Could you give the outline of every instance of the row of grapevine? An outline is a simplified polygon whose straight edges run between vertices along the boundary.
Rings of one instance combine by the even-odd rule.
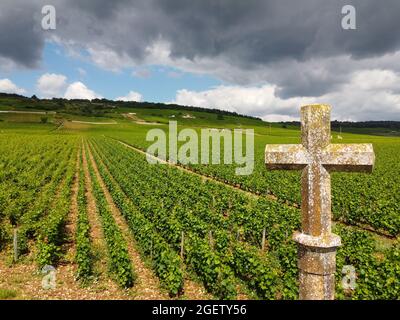
[[[83,166],[83,155],[81,150],[79,156],[79,177],[77,198],[78,210],[77,224],[75,237],[76,241],[76,248],[75,261],[77,265],[77,278],[84,281],[88,280],[93,274],[93,255],[90,236],[90,224],[88,214],[85,180],[85,174]]]
[[[53,183],[54,173],[60,168],[60,164],[68,155],[73,142],[69,139],[65,139],[44,136],[35,141],[26,141],[23,136],[9,136],[1,142],[3,147],[10,149],[1,151],[2,159],[0,166],[0,215],[1,227],[3,236],[0,236],[0,247],[6,240],[10,241],[11,227],[23,224],[23,217],[26,213],[31,211],[38,198],[42,197],[42,191]]]
[[[262,197],[254,199],[241,193],[212,182],[202,182],[200,178],[166,166],[152,166],[147,163],[144,156],[134,152],[119,144],[105,139],[96,139],[94,142],[96,158],[101,158],[99,162],[103,162],[123,192],[175,251],[179,251],[181,231],[185,231],[185,263],[196,272],[211,292],[221,297],[229,297],[234,294],[232,287],[231,272],[242,279],[263,298],[297,298],[297,284],[296,245],[289,239],[294,230],[299,228],[299,211]],[[381,253],[385,256],[384,263],[375,257],[376,245],[374,241],[374,249],[366,253],[368,260],[355,260],[357,255],[349,250],[354,244],[354,240],[350,240],[339,250],[339,257],[347,261],[351,260],[360,274],[360,285],[354,294],[353,298],[370,297],[364,290],[374,290],[374,286],[363,275],[370,273],[386,264],[386,269],[395,270],[395,247]],[[260,242],[262,229],[266,228],[268,252],[260,253]],[[374,277],[384,288],[385,276]],[[214,236],[213,245],[206,239],[210,230]],[[388,287],[380,295],[385,296],[394,296]],[[366,232],[352,230],[353,234],[364,235],[372,239]],[[340,288],[341,269],[338,269],[338,288]],[[338,227],[337,231],[340,235],[345,232]],[[218,274],[212,274],[214,270],[218,270]],[[237,242],[237,234],[241,240]],[[397,278],[393,283],[398,284]]]
[[[75,174],[77,158],[76,160],[77,149],[75,144],[70,160],[67,165],[67,169],[63,180],[51,208],[49,210],[46,215],[41,217],[41,218],[37,232],[37,252],[36,259],[39,266],[50,265],[55,264],[61,256],[61,245],[66,241],[65,227],[71,208],[71,200],[72,186]]]
[[[178,254],[174,252],[154,228],[153,224],[148,221],[136,208],[130,200],[126,196],[99,159],[97,152],[93,152],[100,173],[115,203],[125,218],[134,237],[140,247],[142,253],[151,259],[153,270],[160,280],[162,287],[166,289],[171,296],[175,296],[182,292],[184,280],[181,265],[181,260]]]
[[[229,267],[223,264],[220,257],[213,251],[208,242],[203,239],[198,235],[193,233],[187,236],[185,243],[185,260],[201,279],[204,283],[207,289],[220,298],[232,298],[237,294],[233,283],[233,274]],[[119,165],[118,160],[110,162],[105,159],[108,168],[125,193],[128,195],[135,205],[154,226],[157,231],[177,253],[180,249],[182,222],[178,217],[166,214],[154,205],[153,200],[145,196],[135,198],[131,196],[132,192],[143,193],[150,185],[145,189],[141,188],[134,188],[130,182],[138,178],[132,176],[127,170],[127,168]],[[185,230],[187,233],[196,229],[207,228],[207,225],[200,226],[192,221],[190,224],[190,216],[185,222]],[[124,162],[130,159],[122,159]],[[147,176],[147,179],[155,177]],[[168,208],[164,207],[165,211]]]
[[[93,194],[96,200],[97,211],[100,217],[103,229],[103,232],[107,245],[110,262],[110,271],[114,276],[119,285],[126,288],[133,286],[137,276],[136,275],[132,265],[128,252],[127,244],[122,234],[113,217],[104,193],[98,180],[92,164],[86,152],[86,160],[88,164],[91,181],[93,189]]]
[[[72,186],[75,175],[78,180],[78,212],[75,238],[76,248],[77,278],[84,281],[92,278],[94,271],[85,175],[87,163],[97,210],[107,247],[111,273],[121,287],[129,287],[135,283],[136,275],[129,256],[127,243],[114,218],[102,187],[103,182],[130,229],[143,256],[148,259],[162,286],[173,296],[183,294],[186,273],[194,274],[215,297],[228,299],[236,297],[238,279],[261,299],[295,299],[297,295],[297,248],[291,237],[293,231],[300,228],[300,211],[262,196],[252,196],[166,165],[149,165],[145,157],[113,140],[101,137],[90,139],[89,145],[78,152],[78,136],[42,136],[34,143],[27,142],[16,135],[3,143],[11,151],[0,153],[0,246],[11,242],[12,227],[18,227],[19,253],[26,253],[32,246],[36,246],[36,261],[39,266],[57,263],[63,253],[62,247],[66,240],[65,227],[71,207]],[[344,245],[338,249],[337,296],[342,299],[398,299],[400,290],[400,245],[396,242],[386,249],[370,233],[338,224],[333,230],[342,237]],[[341,287],[341,267],[351,264],[357,270],[357,289],[347,293]],[[371,224],[357,212],[353,215],[345,213],[337,218],[346,222]],[[365,190],[373,186],[355,178],[362,175],[353,175],[348,189],[363,185]],[[389,198],[381,197],[382,203],[393,209]],[[382,220],[388,230],[397,224]],[[184,247],[182,260],[180,254],[182,241]],[[96,165],[92,165],[91,152]],[[98,180],[97,169],[102,179]],[[77,152],[79,165],[77,173]],[[269,183],[279,183],[270,179]],[[265,229],[265,242],[262,236]],[[340,175],[333,178],[340,180]],[[206,166],[200,170],[210,169]]]
[[[20,220],[20,226],[18,231],[19,235],[19,249],[21,253],[27,253],[28,249],[28,240],[37,237],[37,232],[41,224],[40,219],[48,214],[48,212],[53,205],[54,200],[53,198],[59,189],[66,173],[69,161],[73,155],[72,149],[69,151],[65,151],[65,158],[58,163],[58,167],[54,170],[50,180],[42,189],[36,200],[33,204],[23,215]]]
[[[393,175],[393,172],[400,171],[398,154],[400,143],[387,143],[379,140],[374,143],[374,148],[377,156],[375,168],[373,174],[353,173],[332,173],[332,210],[334,219],[352,225],[367,225],[381,232],[394,236],[400,235],[400,218],[398,214],[400,207],[400,175]],[[300,205],[301,197],[300,186],[300,173],[285,171],[269,171],[265,168],[264,159],[264,151],[265,145],[256,145],[255,156],[255,168],[253,174],[249,176],[237,176],[234,171],[235,165],[189,165],[188,167],[194,171],[232,185],[238,186],[244,190],[260,194],[271,194],[278,197],[279,202]]]
[[[334,173],[332,177],[332,200],[334,219],[353,225],[367,225],[379,231],[395,236],[400,234],[400,218],[398,214],[400,207],[400,175],[392,174],[400,170],[399,152],[400,144],[400,139],[380,137],[366,137],[362,140],[346,140],[347,143],[373,142],[377,158],[374,172],[370,175],[355,173]],[[248,176],[239,176],[235,174],[236,165],[201,165],[191,164],[187,166],[191,170],[254,193],[263,195],[271,194],[277,197],[280,202],[300,205],[301,200],[300,187],[300,173],[287,171],[272,171],[266,170],[264,162],[264,154],[265,144],[272,143],[299,143],[299,137],[255,136],[255,163],[254,172]],[[144,140],[144,135],[132,135],[126,136],[115,132],[112,136],[134,146],[145,150],[150,142]]]
[[[278,280],[279,267],[275,268],[269,262],[273,259],[266,259],[266,255],[261,255],[259,248],[244,245],[235,240],[236,233],[230,232],[231,229],[237,229],[236,221],[239,217],[231,213],[229,219],[225,218],[223,214],[217,214],[208,208],[209,201],[193,201],[189,194],[193,188],[193,183],[189,189],[176,171],[172,171],[166,178],[169,182],[169,186],[164,184],[159,180],[164,176],[151,173],[157,168],[143,168],[143,159],[133,157],[134,154],[121,147],[121,151],[106,152],[103,148],[104,160],[113,175],[129,197],[154,225],[157,229],[175,249],[179,250],[181,229],[187,233],[185,240],[185,262],[194,269],[210,291],[221,297],[230,297],[235,294],[234,283],[232,279],[232,271],[241,278],[248,280],[251,287],[255,287],[262,297],[274,298],[275,293],[282,284]],[[140,187],[134,187],[130,180],[139,183],[141,179],[133,175],[134,168],[140,170],[146,178]],[[213,230],[215,245],[211,247],[209,241],[205,240],[208,230]],[[209,190],[212,184],[207,182],[199,194],[212,196]],[[238,247],[247,252],[248,261],[242,256],[234,255]],[[246,267],[249,260],[258,265],[257,271],[250,270]],[[225,211],[225,207],[219,207],[221,198],[216,197],[214,203],[215,209]],[[270,292],[265,289],[265,282],[267,278],[274,279],[271,283]],[[107,157],[113,154],[120,154],[120,158],[108,162]],[[157,191],[151,183],[153,178],[158,179]],[[160,192],[164,197],[157,198],[150,196]],[[191,205],[186,208],[185,201],[190,201]],[[183,188],[178,186],[182,180]],[[176,202],[167,205],[167,201]],[[220,186],[213,184],[217,190]],[[131,167],[125,167],[131,162]],[[169,193],[165,195],[166,187]],[[136,165],[131,159],[135,158]],[[191,209],[197,210],[192,214]],[[179,200],[179,206],[175,203]],[[159,208],[160,202],[163,207]],[[191,179],[188,175],[187,180]]]

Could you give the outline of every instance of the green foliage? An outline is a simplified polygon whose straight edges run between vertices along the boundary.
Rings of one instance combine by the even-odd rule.
[[[56,263],[61,256],[61,250],[60,246],[54,243],[48,242],[45,240],[38,239],[36,246],[37,248],[36,262],[39,268],[40,268],[46,265],[51,265]]]
[[[82,154],[81,152],[79,158],[80,162],[79,179],[78,193],[77,195],[78,209],[78,215],[76,233],[76,253],[75,260],[78,266],[77,271],[77,278],[86,281],[93,275],[93,255],[91,246],[90,235],[90,227],[87,210],[86,190],[85,185],[85,174],[83,169]]]
[[[268,299],[272,300],[281,298],[282,286],[281,277],[281,273],[278,262],[274,260],[273,256],[268,254],[262,255],[260,251],[243,243],[237,243],[232,247],[233,256],[232,263],[234,269],[240,277],[246,281],[251,288],[254,288],[262,299]]]
[[[332,132],[333,138],[332,143],[372,143],[376,154],[376,164],[372,174],[358,173],[347,173],[336,172],[332,173],[332,211],[335,220],[342,221],[348,224],[359,226],[367,225],[378,231],[394,236],[400,235],[400,179],[400,175],[395,173],[400,172],[400,163],[399,158],[400,138],[346,134],[342,134],[343,140],[337,139],[337,134]],[[300,143],[300,134],[299,130],[277,128],[277,124],[273,125],[272,129],[251,124],[256,133],[254,137],[255,147],[254,153],[255,159],[254,173],[247,176],[239,176],[234,172],[238,165],[221,164],[209,165],[197,164],[181,165],[201,174],[260,195],[274,195],[280,203],[300,206],[301,196],[300,172],[286,171],[272,171],[265,168],[264,152],[266,144],[292,144]],[[151,144],[145,139],[146,129],[133,128],[124,132],[107,132],[108,135],[144,150]],[[202,126],[221,126],[207,119]],[[185,123],[181,123],[182,128],[189,125]],[[225,148],[222,142],[221,148]]]
[[[61,246],[65,241],[65,230],[64,230],[68,215],[70,211],[71,189],[75,172],[74,171],[76,167],[76,152],[72,152],[74,156],[70,158],[65,178],[61,185],[61,188],[55,199],[52,207],[49,211],[46,216],[41,219],[36,230],[36,234],[38,239],[37,248],[37,262],[40,268],[44,265],[54,265],[59,260],[61,251]]]
[[[39,258],[41,265],[44,258],[54,251],[54,260],[58,260],[58,253],[52,245],[46,250],[43,245],[47,243],[46,235],[38,231],[43,229],[41,218],[44,221],[54,219],[53,215],[68,210],[70,201],[68,197],[69,186],[64,178],[68,167],[73,164],[72,156],[76,138],[72,137],[39,135],[34,140],[31,136],[8,134],[3,136],[0,148],[0,220],[2,220],[0,229],[0,247],[12,242],[12,229],[18,226],[18,241],[20,254],[27,253],[29,240],[41,236],[41,247],[45,252]],[[59,244],[62,240],[55,234],[63,228],[53,228],[49,233],[50,242]],[[56,198],[54,194],[58,194],[61,196]],[[72,174],[73,168],[68,171]]]
[[[205,285],[207,289],[221,299],[234,299],[237,294],[235,286],[234,287],[233,273],[230,267],[223,263],[220,256],[211,250],[209,245],[206,240],[198,238],[191,233],[188,237],[186,244],[186,261],[198,275]]]
[[[337,272],[336,277],[338,281],[337,294],[337,298],[344,299],[400,299],[400,247],[398,243],[381,253],[383,259],[377,255],[375,244],[371,236],[366,231],[357,231],[342,227],[337,227],[336,232],[342,237],[342,241],[348,245],[339,248],[337,258]],[[355,267],[357,277],[356,282],[357,286],[354,292],[345,292],[341,286],[340,281],[342,277],[341,270],[344,265],[351,265]]]
[[[291,237],[293,231],[300,229],[300,211],[284,204],[300,204],[300,186],[298,173],[266,171],[263,159],[265,143],[299,143],[298,131],[281,129],[275,126],[270,131],[266,128],[255,135],[256,145],[256,157],[255,172],[249,176],[235,176],[233,165],[190,165],[190,169],[224,182],[261,195],[254,198],[213,182],[204,182],[199,178],[165,166],[151,166],[146,162],[145,157],[108,139],[96,138],[91,141],[91,148],[101,175],[115,203],[124,216],[142,254],[147,257],[162,286],[173,296],[183,293],[184,268],[196,273],[207,289],[218,298],[230,299],[236,296],[236,278],[240,278],[261,299],[296,299],[298,295],[297,270],[297,248]],[[18,226],[20,251],[26,254],[31,244],[36,245],[38,266],[56,263],[62,256],[61,248],[65,240],[64,228],[71,201],[71,185],[75,168],[77,137],[67,130],[45,135],[37,130],[28,135],[10,134],[11,130],[27,132],[27,127],[13,128],[1,136],[0,155],[0,249],[11,242],[12,229]],[[344,142],[373,141],[378,163],[372,175],[340,173],[332,174],[333,212],[335,219],[353,225],[365,225],[393,235],[398,235],[400,230],[399,205],[399,175],[394,174],[399,168],[398,154],[399,141],[395,139],[354,136],[355,141],[350,141],[349,135]],[[334,231],[342,237],[343,246],[338,250],[336,282],[338,299],[400,299],[399,244],[385,249],[378,248],[370,232],[359,231],[352,227],[343,227],[339,224]],[[121,286],[131,286],[135,277],[123,238],[113,219],[100,186],[91,169],[96,200],[107,243],[111,271]],[[84,184],[80,180],[78,196],[79,213],[76,234],[77,250],[75,260],[78,266],[77,276],[81,279],[89,278],[92,273],[92,261]],[[95,127],[89,130],[99,135],[106,133],[145,149],[147,128],[125,124],[118,126],[126,133]],[[162,122],[168,119],[170,113],[180,118],[185,113],[174,110],[159,110],[155,107],[150,110],[136,109],[140,118]],[[185,119],[190,124],[225,126],[231,119],[231,115],[224,115],[224,121],[218,121],[218,115],[193,112],[197,119]],[[357,289],[351,292],[341,289],[342,267],[349,264],[355,267],[357,275]],[[67,101],[49,101],[49,108],[70,108],[71,113],[94,108],[86,101]],[[185,234],[183,262],[179,255],[182,230]],[[266,228],[266,251],[261,253],[261,235]],[[109,111],[101,100],[96,107],[102,114]],[[265,198],[266,193],[277,195],[277,201]],[[249,125],[253,124],[252,119],[241,119]],[[0,125],[6,129],[6,122]],[[213,239],[208,239],[210,231]]]
[[[297,267],[297,248],[291,237],[294,230],[300,229],[300,211],[264,197],[253,198],[211,181],[203,182],[200,178],[167,166],[152,166],[147,163],[145,157],[111,140],[96,138],[94,144],[97,158],[101,159],[123,192],[166,242],[179,254],[180,249],[181,231],[185,231],[185,264],[198,275],[208,290],[220,298],[231,298],[234,294],[234,276],[241,278],[262,299],[294,299],[298,298]],[[395,296],[395,291],[384,285],[388,274],[395,288],[397,284],[394,254],[383,253],[386,262],[382,264],[376,256],[375,242],[367,232],[358,232],[353,228],[343,230],[339,228],[337,232],[342,236],[344,245],[339,249],[337,282],[338,298],[349,298],[340,290],[341,269],[344,264],[352,264],[360,274],[357,281],[358,287],[351,297],[355,299],[367,299]],[[260,253],[262,230],[266,228],[266,253]],[[214,235],[213,243],[207,240],[209,231]],[[380,273],[384,269],[386,273]]]
[[[4,300],[11,299],[15,298],[17,296],[17,292],[13,290],[7,289],[0,289],[0,300]]]
[[[137,277],[133,269],[129,256],[126,242],[113,217],[104,194],[90,161],[88,159],[89,170],[93,188],[93,193],[96,200],[97,211],[98,211],[102,223],[104,236],[106,240],[110,261],[110,272],[115,276],[116,280],[120,286],[125,288],[132,287]]]
[[[113,180],[99,158],[96,152],[94,153],[100,173],[112,197],[114,202],[124,216],[131,230],[143,253],[147,255],[152,261],[152,267],[159,278],[162,286],[168,291],[171,296],[175,296],[183,291],[183,274],[181,270],[181,261],[179,257],[160,236],[154,228],[152,223],[147,220],[136,208],[126,196],[121,189]]]

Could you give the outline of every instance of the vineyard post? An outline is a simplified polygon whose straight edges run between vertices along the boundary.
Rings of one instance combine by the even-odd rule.
[[[265,251],[265,243],[266,233],[266,229],[264,226],[262,236],[262,251]]]
[[[153,239],[151,239],[150,248],[150,257],[152,261],[153,258]]]
[[[14,229],[13,240],[14,257],[14,262],[17,262],[18,258],[18,234],[17,229]]]
[[[299,290],[299,298],[310,300],[334,300],[335,287],[336,253],[337,247],[341,245],[341,238],[331,232],[331,190],[330,171],[349,171],[372,172],[375,160],[372,144],[331,144],[330,115],[331,107],[327,105],[310,105],[301,107],[301,129],[302,145],[291,144],[285,145],[267,145],[265,151],[265,161],[267,169],[302,170],[302,199],[301,203],[302,221],[302,232],[295,232],[293,238],[298,244]]]
[[[183,261],[184,255],[184,231],[182,231],[181,234],[181,243],[180,256]]]
[[[214,241],[211,229],[209,232],[209,237],[210,247],[213,248],[214,248]]]

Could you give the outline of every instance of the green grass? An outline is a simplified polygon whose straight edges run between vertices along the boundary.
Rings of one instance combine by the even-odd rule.
[[[13,290],[5,289],[0,289],[0,300],[6,300],[15,298],[17,296],[17,292]]]
[[[42,114],[22,113],[0,113],[0,119],[6,122],[28,123],[40,123],[42,122],[42,118],[47,118],[47,122],[51,122],[54,121],[54,114]]]
[[[100,123],[100,122],[109,123],[115,121],[115,119],[110,119],[113,118],[123,118],[120,116],[116,116],[113,114],[106,114],[106,116],[89,116],[77,115],[62,113],[61,113],[57,115],[59,116],[66,120],[73,121],[93,122]]]

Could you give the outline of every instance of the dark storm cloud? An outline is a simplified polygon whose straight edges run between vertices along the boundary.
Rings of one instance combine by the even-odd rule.
[[[69,7],[74,7],[81,10],[88,12],[92,15],[99,19],[108,19],[113,18],[113,16],[119,9],[124,10],[125,7],[129,6],[132,1],[130,0],[94,0],[96,1],[90,0],[91,1],[85,0],[69,0],[63,2]]]
[[[0,4],[0,57],[2,57],[9,60],[15,64],[31,68],[36,67],[40,61],[44,42],[44,33],[40,30],[34,15],[36,11],[34,5],[28,3],[23,5],[22,7],[12,1],[3,0]]]
[[[139,63],[147,56],[146,48],[160,38],[170,43],[171,59],[185,58],[193,60],[205,58],[219,60],[239,70],[266,70],[263,80],[280,86],[279,93],[282,97],[320,95],[335,87],[342,79],[341,75],[322,77],[312,69],[315,65],[306,63],[313,60],[348,55],[357,60],[392,52],[400,48],[400,36],[397,31],[400,27],[400,1],[355,0],[347,2],[339,0],[298,0],[159,0],[117,1],[61,0],[45,1],[56,6],[59,23],[55,32],[35,31],[33,24],[38,24],[32,11],[40,14],[40,6],[44,1],[32,1],[29,5],[24,0],[2,2],[0,19],[0,56],[12,59],[15,63],[26,66],[33,66],[39,61],[44,39],[56,35],[61,42],[73,43],[88,48],[102,47],[118,54],[127,56]],[[341,28],[341,7],[346,4],[355,5],[357,12],[357,30],[346,31]],[[303,64],[303,69],[291,71],[292,64]],[[239,77],[233,76],[228,80],[239,83]]]

